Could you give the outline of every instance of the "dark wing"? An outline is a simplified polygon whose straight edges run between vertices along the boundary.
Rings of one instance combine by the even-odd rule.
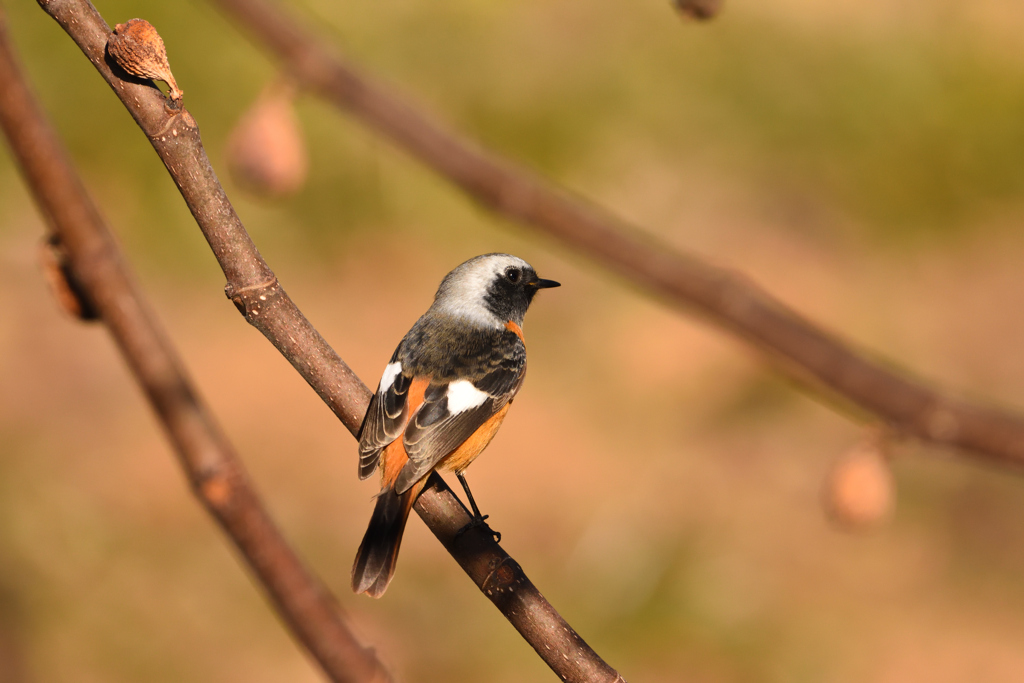
[[[370,476],[376,468],[383,449],[401,435],[408,422],[408,413],[406,401],[412,378],[411,372],[405,369],[396,360],[399,351],[396,351],[385,371],[376,391],[372,398],[358,435],[359,445],[359,478],[364,479]]]
[[[467,379],[441,383],[431,383],[425,391],[423,404],[409,422],[405,430],[404,443],[409,460],[400,473],[395,485],[396,493],[403,493],[424,476],[446,456],[453,452],[485,423],[512,400],[522,384],[526,367],[524,353],[508,360],[475,381]]]

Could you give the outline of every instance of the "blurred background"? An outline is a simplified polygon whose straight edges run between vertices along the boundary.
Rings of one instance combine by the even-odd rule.
[[[852,534],[832,524],[821,503],[827,472],[867,433],[862,419],[796,391],[747,347],[699,321],[658,304],[555,244],[482,211],[445,182],[320,101],[300,97],[295,105],[309,159],[308,179],[291,197],[275,201],[245,193],[225,170],[229,134],[275,74],[275,66],[205,2],[95,1],[110,24],[144,16],[158,28],[210,155],[251,234],[295,301],[360,376],[371,385],[447,270],[476,253],[509,250],[565,286],[541,295],[529,315],[530,377],[496,442],[469,472],[475,493],[506,548],[580,634],[629,680],[717,682],[1020,681],[1024,667],[1024,478],[908,442],[893,447],[897,502],[890,520],[866,532]],[[454,0],[445,3],[300,1],[288,7],[355,59],[454,126],[680,247],[742,271],[796,309],[898,367],[985,403],[1024,409],[1024,288],[1021,284],[1024,206],[1024,5],[1010,0],[730,1],[712,24],[686,22],[665,0],[636,3]],[[80,325],[57,309],[36,263],[43,225],[6,151],[0,166],[0,681],[318,681],[322,677],[284,631],[214,525],[193,500],[157,424],[102,327]],[[395,582],[380,602],[349,593],[349,566],[371,511],[375,483],[357,481],[354,440],[293,370],[222,296],[223,276],[149,143],[74,45],[34,2],[5,0],[11,32],[32,81],[192,371],[286,534],[338,596],[359,634],[405,682],[549,680],[552,675],[416,519],[410,521]]]

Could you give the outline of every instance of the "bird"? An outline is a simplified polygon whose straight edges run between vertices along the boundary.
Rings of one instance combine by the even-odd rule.
[[[463,473],[492,440],[523,383],[526,370],[526,348],[522,327],[525,314],[538,290],[561,286],[558,282],[539,278],[531,264],[510,254],[494,253],[477,256],[462,263],[444,277],[429,308],[402,339],[383,372],[358,433],[359,478],[366,479],[379,469],[381,484],[372,516],[355,558],[351,578],[352,591],[378,598],[383,595],[394,575],[399,549],[410,510],[433,470],[454,471],[465,491],[474,515],[466,528],[485,524]]]

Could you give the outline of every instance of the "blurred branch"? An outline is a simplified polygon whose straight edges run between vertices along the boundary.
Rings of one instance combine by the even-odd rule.
[[[641,287],[683,309],[695,311],[766,352],[779,363],[785,372],[817,389],[826,389],[888,424],[892,429],[938,445],[956,447],[997,463],[1024,465],[1024,420],[1019,416],[968,403],[915,379],[896,372],[821,329],[737,273],[707,263],[692,255],[681,253],[617,219],[614,215],[557,187],[447,129],[348,62],[266,0],[213,0],[251,33],[265,47],[277,55],[302,86],[357,117],[491,209],[562,241],[572,252],[582,254]]]
[[[682,14],[696,20],[703,21],[709,20],[715,18],[721,11],[722,0],[673,0],[676,10]]]
[[[357,432],[371,395],[369,390],[327,344],[290,299],[256,249],[218,181],[202,145],[197,124],[191,115],[178,104],[167,100],[153,85],[126,81],[112,71],[103,54],[110,29],[88,0],[38,0],[43,9],[60,24],[102,75],[142,129],[165,164],[210,245],[227,279],[225,291],[250,323],[261,331],[286,357],[353,434]],[[417,512],[469,576],[555,672],[565,681],[613,683],[622,680],[573,630],[527,578],[518,564],[479,528],[457,537],[457,532],[470,521],[469,514],[439,476],[434,475],[416,504]]]
[[[71,164],[69,158],[24,81],[10,46],[0,7],[0,121],[11,148],[51,230],[65,250],[71,271],[113,336],[167,432],[196,495],[225,530],[267,592],[282,618],[334,681],[352,683],[391,680],[372,650],[362,648],[346,625],[340,610],[324,587],[308,571],[283,538],[259,500],[238,457],[198,395],[167,336],[160,327],[128,269],[111,234]]]

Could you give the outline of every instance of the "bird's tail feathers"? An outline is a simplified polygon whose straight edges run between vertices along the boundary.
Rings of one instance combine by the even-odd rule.
[[[365,593],[375,598],[382,597],[394,574],[399,550],[407,520],[413,504],[425,484],[425,479],[402,494],[397,494],[393,488],[386,489],[377,496],[376,503],[369,525],[358,550],[352,570],[351,585],[354,593]]]

